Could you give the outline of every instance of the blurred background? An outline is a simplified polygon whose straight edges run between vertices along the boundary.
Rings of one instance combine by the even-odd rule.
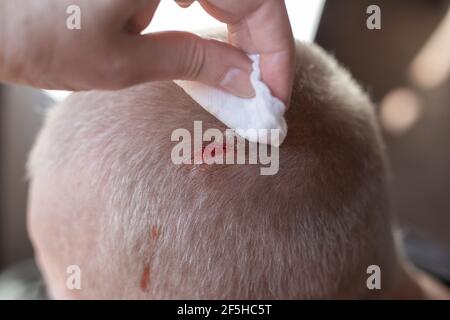
[[[450,0],[286,0],[295,37],[304,41],[315,41],[336,57],[362,85],[376,103],[379,117],[385,139],[392,172],[392,186],[391,191],[392,207],[402,234],[406,252],[416,265],[450,284]],[[32,258],[33,253],[26,229],[27,183],[25,177],[25,165],[28,153],[42,123],[46,108],[67,96],[68,92],[39,90],[25,87],[0,84],[0,284],[8,279],[38,279]],[[151,26],[146,31],[177,29],[182,30],[192,30],[217,26],[221,24],[204,14],[198,4],[182,11],[170,0],[162,0]],[[377,5],[381,10],[381,30],[370,30],[365,26],[369,15],[365,12],[370,5]]]

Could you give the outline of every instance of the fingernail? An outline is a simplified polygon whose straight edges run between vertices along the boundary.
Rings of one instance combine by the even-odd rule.
[[[183,8],[187,8],[192,5],[192,3],[195,1],[191,0],[176,0],[176,2],[179,6]]]
[[[233,68],[228,71],[223,79],[220,84],[221,87],[232,94],[239,97],[246,98],[251,98],[255,96],[255,92],[253,87],[250,81],[250,75],[249,73],[237,68]]]

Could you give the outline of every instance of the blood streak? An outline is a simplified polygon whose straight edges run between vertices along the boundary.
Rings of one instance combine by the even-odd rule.
[[[152,240],[156,240],[159,236],[160,235],[160,231],[158,227],[154,225],[151,228],[151,238]]]
[[[144,265],[144,268],[141,276],[140,283],[140,287],[142,291],[146,292],[148,289],[150,277],[150,270],[149,265]]]
[[[202,159],[205,160],[205,158],[213,158],[216,156],[216,152],[218,152],[218,156],[224,156],[227,150],[227,147],[225,143],[221,145],[223,146],[217,145],[212,145],[202,146]]]

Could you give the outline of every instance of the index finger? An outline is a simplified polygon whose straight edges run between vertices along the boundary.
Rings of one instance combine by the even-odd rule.
[[[283,0],[246,0],[243,5],[241,0],[228,0],[225,5],[221,0],[204,0],[200,3],[210,14],[227,24],[229,33],[229,42],[248,53],[260,54],[260,63],[262,79],[268,85],[271,90],[273,95],[279,98],[288,105],[292,89],[295,70],[295,44],[285,4]],[[223,12],[219,12],[222,8]]]

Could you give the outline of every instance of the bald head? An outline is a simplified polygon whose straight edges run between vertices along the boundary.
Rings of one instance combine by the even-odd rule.
[[[291,104],[286,116],[289,128],[288,136],[279,150],[279,168],[275,175],[261,175],[259,164],[175,164],[171,156],[176,143],[170,138],[175,130],[182,128],[193,134],[194,121],[201,121],[204,130],[214,128],[222,131],[226,128],[198,105],[171,81],[150,83],[115,92],[90,92],[74,94],[51,111],[32,153],[29,165],[31,184],[29,215],[29,228],[39,261],[52,296],[56,298],[265,298],[343,298],[376,297],[380,292],[368,290],[366,284],[368,265],[379,265],[383,271],[385,293],[393,286],[397,265],[386,203],[386,172],[381,143],[371,104],[348,74],[318,48],[311,45],[297,44],[298,65]],[[67,268],[70,264],[79,266],[82,272],[81,290],[67,290]],[[233,154],[237,149],[224,147],[224,152]]]

